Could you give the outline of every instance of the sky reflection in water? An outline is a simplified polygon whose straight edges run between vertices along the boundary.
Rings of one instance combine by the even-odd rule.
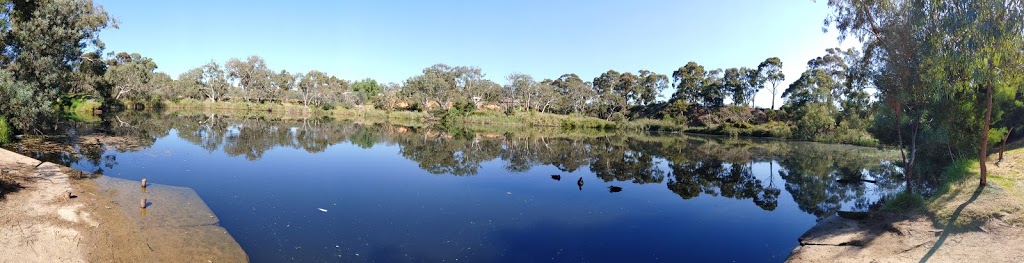
[[[197,114],[147,114],[118,115],[119,120],[79,127],[76,145],[81,155],[39,156],[115,177],[194,188],[220,218],[221,224],[236,238],[254,262],[310,261],[427,262],[642,262],[782,262],[797,243],[796,239],[818,219],[840,210],[864,210],[883,195],[900,190],[896,169],[879,150],[844,146],[774,141],[734,140],[682,135],[628,135],[611,133],[549,131],[475,132],[468,129],[437,130],[383,125],[365,125],[322,119],[286,121]],[[878,183],[836,183],[838,178],[876,179]],[[108,140],[96,133],[113,135],[123,140]],[[623,188],[621,192],[609,192],[610,185]],[[583,177],[582,190],[575,182]]]

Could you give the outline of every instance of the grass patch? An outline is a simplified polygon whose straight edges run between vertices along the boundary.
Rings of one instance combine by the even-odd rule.
[[[678,124],[674,121],[661,119],[652,119],[644,118],[626,122],[622,127],[627,130],[638,131],[685,131],[687,126]]]
[[[96,100],[82,97],[77,97],[70,100],[70,104],[66,110],[67,112],[80,113],[84,115],[88,115],[92,114],[93,110],[101,107],[102,103]]]
[[[991,220],[999,220],[1012,224],[1024,224],[1024,190],[1020,186],[1024,178],[1019,170],[1024,164],[1024,149],[1007,151],[1005,160],[997,166],[992,162],[988,163],[988,186],[978,189],[980,172],[978,160],[962,160],[955,162],[947,167],[941,177],[940,181],[929,198],[925,199],[926,212],[932,215],[937,225],[945,226],[949,225],[955,231],[962,231],[973,230]]]

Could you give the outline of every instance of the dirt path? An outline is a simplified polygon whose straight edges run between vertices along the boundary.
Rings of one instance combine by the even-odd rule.
[[[154,185],[148,194],[171,203],[180,201],[180,205],[162,205],[144,209],[139,208],[140,184],[109,178],[79,180],[80,173],[69,168],[50,163],[44,163],[0,148],[0,173],[21,185],[22,189],[12,193],[5,193],[0,205],[0,263],[13,262],[244,262],[248,260],[244,252],[225,230],[217,225],[217,219],[194,193],[182,188]],[[74,198],[67,198],[67,192],[73,193]],[[146,210],[155,216],[145,217]]]
[[[989,163],[991,173],[989,186],[978,188],[977,163],[965,170],[962,182],[951,184],[950,189],[926,201],[924,211],[901,214],[881,212],[873,213],[871,218],[862,221],[845,219],[835,216],[824,219],[800,238],[801,246],[794,249],[787,262],[953,262],[957,263],[978,262],[1024,262],[1024,168],[1024,148],[1006,152],[1006,159],[999,164]]]

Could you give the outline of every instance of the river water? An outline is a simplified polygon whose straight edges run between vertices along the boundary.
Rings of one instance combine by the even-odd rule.
[[[254,262],[783,262],[802,234],[818,220],[841,210],[863,211],[900,188],[898,168],[890,161],[892,154],[871,148],[772,140],[732,139],[680,134],[634,134],[603,131],[540,129],[504,129],[500,127],[438,128],[356,123],[321,118],[301,119],[266,116],[227,116],[200,112],[124,113],[99,123],[81,124],[62,140],[74,147],[74,154],[34,154],[38,157],[114,177],[194,188]]]

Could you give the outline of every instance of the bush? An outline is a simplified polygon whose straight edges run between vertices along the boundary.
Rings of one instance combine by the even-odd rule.
[[[804,139],[808,139],[812,140],[821,139],[820,136],[828,134],[836,128],[836,122],[831,113],[828,105],[812,103],[800,108],[796,117],[797,137]]]
[[[920,195],[905,191],[894,196],[890,199],[884,202],[882,206],[882,210],[894,212],[902,212],[923,211],[925,207],[925,199]]]

